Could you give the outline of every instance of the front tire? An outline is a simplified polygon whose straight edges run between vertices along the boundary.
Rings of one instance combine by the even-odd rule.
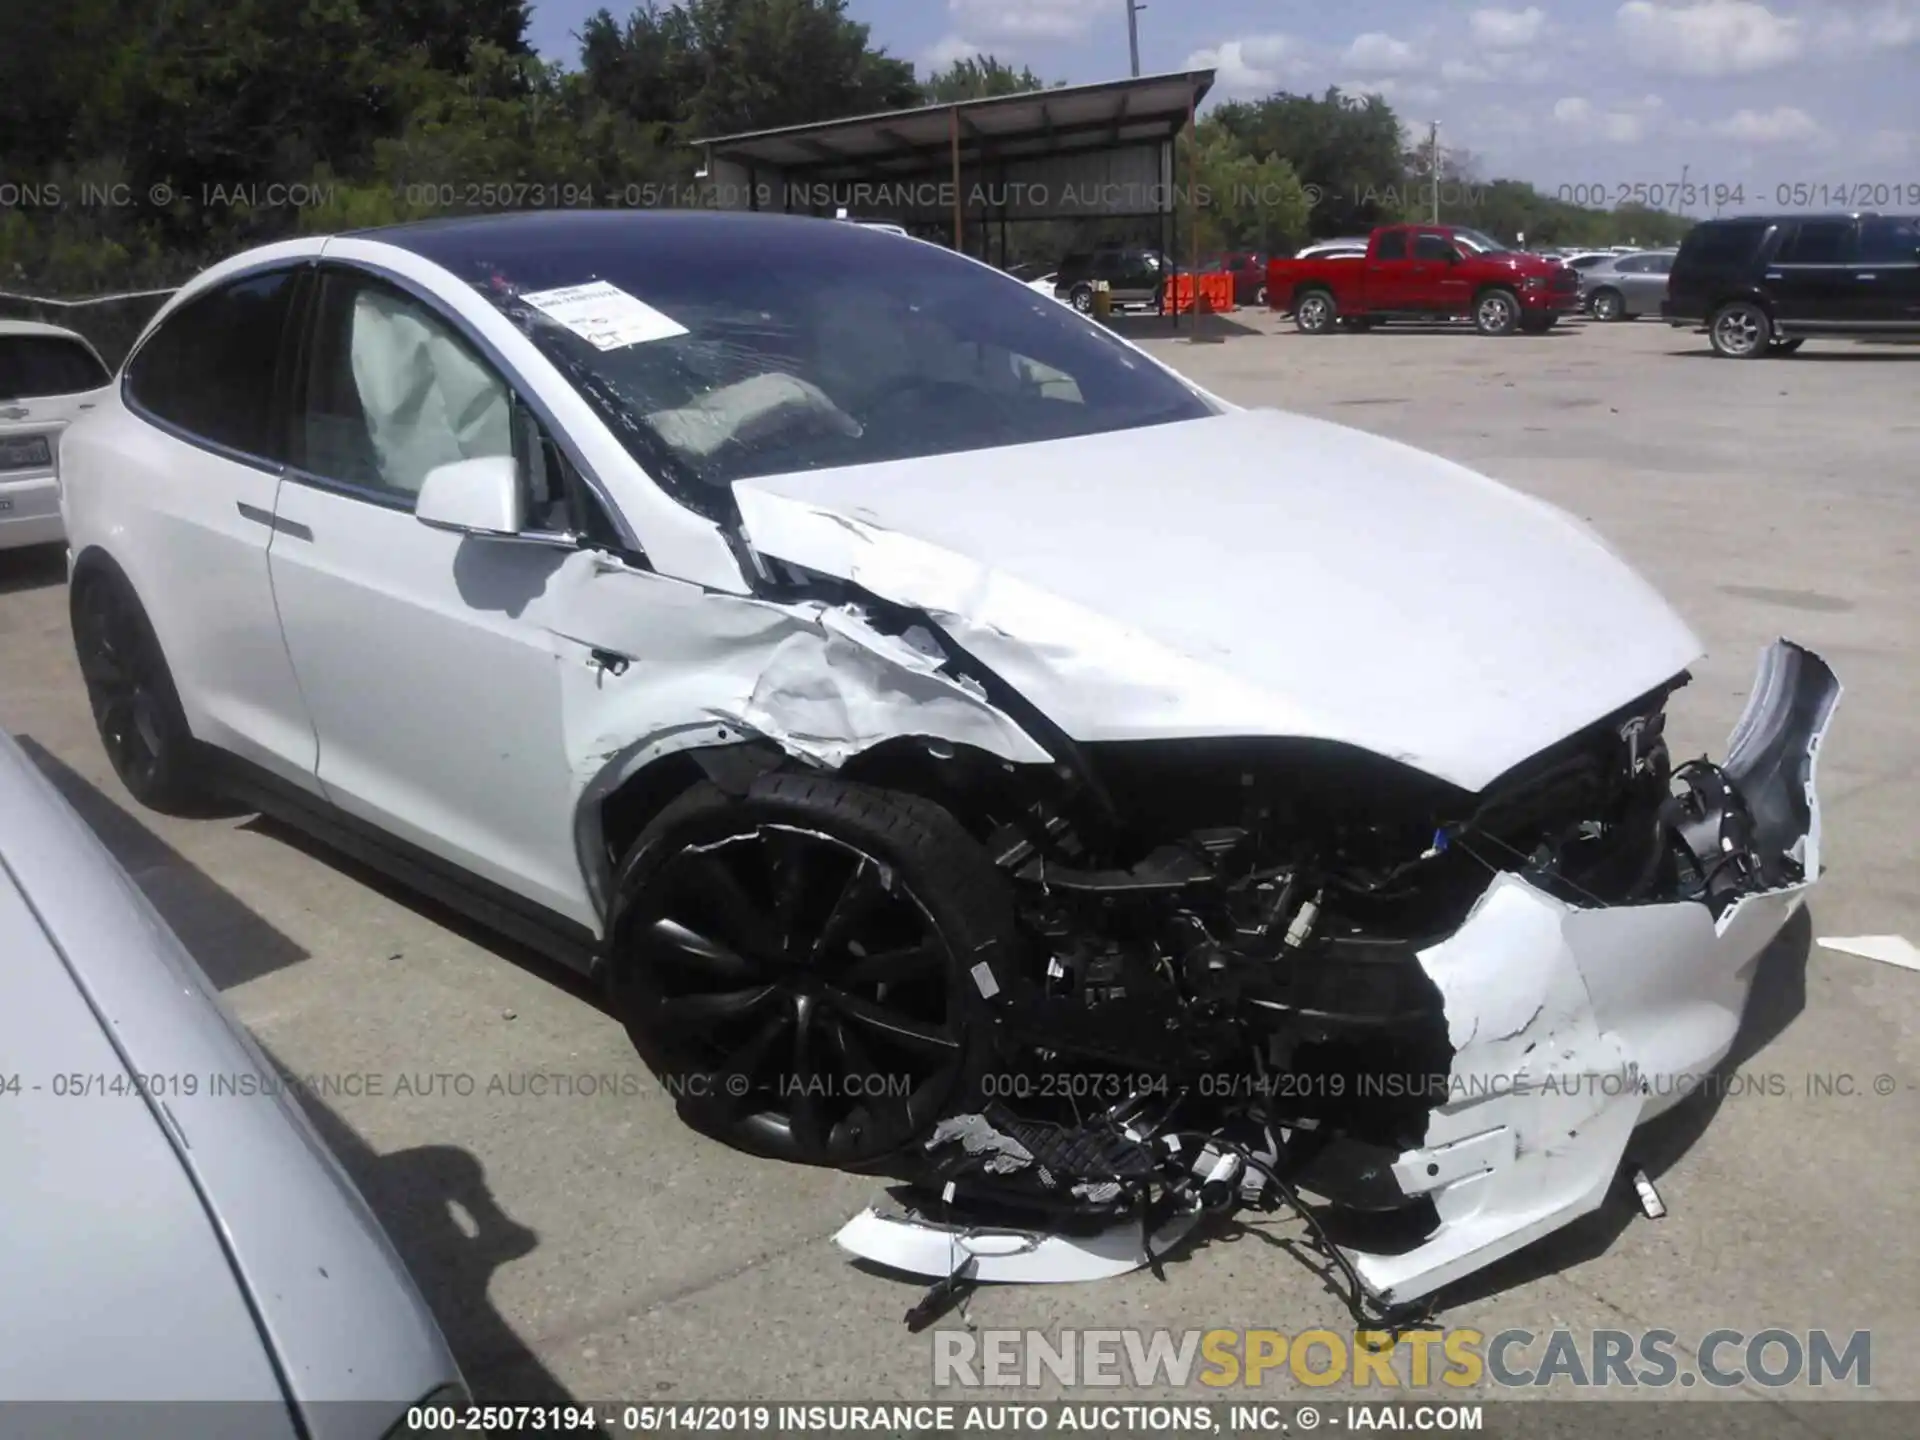
[[[1714,313],[1709,326],[1710,342],[1715,353],[1724,358],[1741,359],[1757,359],[1769,353],[1772,331],[1771,318],[1761,306],[1751,301],[1740,300],[1723,305]]]
[[[1016,933],[1011,893],[983,850],[943,808],[913,796],[808,775],[760,776],[742,796],[702,782],[670,805],[640,835],[620,869],[609,930],[609,977],[615,1006],[637,1048],[673,1089],[681,1116],[693,1128],[740,1151],[800,1163],[880,1171],[976,1088],[989,1046],[977,966],[988,962],[999,986],[1009,986]]]
[[[162,814],[198,813],[206,798],[198,766],[199,756],[175,686],[151,623],[128,581],[115,570],[103,569],[82,576],[74,587],[69,607],[76,652],[98,733],[116,775],[139,803]]]
[[[1476,329],[1483,335],[1502,337],[1512,335],[1519,327],[1520,307],[1516,296],[1508,289],[1492,289],[1481,294],[1475,302],[1474,317]]]

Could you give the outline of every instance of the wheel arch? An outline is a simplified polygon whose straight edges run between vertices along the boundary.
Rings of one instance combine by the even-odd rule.
[[[1744,302],[1755,304],[1765,312],[1771,321],[1776,315],[1776,307],[1772,299],[1760,286],[1746,286],[1714,293],[1705,308],[1704,315],[1705,321],[1709,324],[1717,312],[1729,304]]]
[[[891,736],[851,756],[836,768],[812,764],[739,727],[716,725],[660,743],[637,745],[608,760],[583,792],[574,816],[575,843],[591,901],[603,918],[609,914],[617,872],[631,846],[657,817],[696,786],[711,783],[731,794],[744,795],[758,776],[775,773],[828,777],[939,805],[983,843],[991,827],[991,801],[1010,792],[1037,794],[1058,787],[1058,771],[1050,765],[1013,762],[988,751],[920,735]]]
[[[138,591],[117,559],[100,545],[88,545],[74,556],[69,566],[70,591],[77,591],[81,585],[104,576],[112,576],[128,586],[138,599]]]

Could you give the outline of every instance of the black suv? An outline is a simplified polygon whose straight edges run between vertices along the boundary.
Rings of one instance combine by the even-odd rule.
[[[1675,259],[1661,313],[1673,325],[1705,329],[1718,356],[1745,359],[1793,352],[1808,338],[1920,336],[1920,217],[1868,215],[1745,217],[1704,221],[1688,234]]]
[[[1161,308],[1164,288],[1172,269],[1160,251],[1142,246],[1105,245],[1091,251],[1066,256],[1056,275],[1056,295],[1069,301],[1079,312],[1088,313],[1093,309],[1094,281],[1108,281],[1114,306],[1143,305]]]

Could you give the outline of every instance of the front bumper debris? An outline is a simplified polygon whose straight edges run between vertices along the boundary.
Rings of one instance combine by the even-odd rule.
[[[1814,653],[1782,640],[1763,654],[1753,693],[1718,767],[1696,762],[1673,773],[1686,787],[1667,814],[1694,861],[1674,892],[1642,903],[1589,903],[1548,892],[1523,866],[1497,871],[1452,933],[1418,950],[1418,966],[1438,993],[1451,1060],[1420,1143],[1385,1157],[1373,1178],[1395,1200],[1430,1217],[1424,1234],[1389,1251],[1340,1244],[1339,1261],[1383,1310],[1416,1301],[1598,1208],[1621,1171],[1634,1129],[1696,1091],[1732,1049],[1760,956],[1820,876],[1821,830],[1815,764],[1842,687]],[[1286,1134],[1267,1151],[1222,1132],[1198,1139],[1168,1124],[1145,1138],[1168,1185],[1155,1206],[1118,1217],[1104,1228],[1008,1224],[930,1200],[894,1214],[866,1211],[835,1237],[851,1253],[907,1273],[1023,1283],[1103,1278],[1147,1264],[1205,1211],[1251,1202],[1274,1189],[1298,1205],[1285,1170]],[[1310,1175],[1297,1174],[1298,1189],[1316,1196]]]

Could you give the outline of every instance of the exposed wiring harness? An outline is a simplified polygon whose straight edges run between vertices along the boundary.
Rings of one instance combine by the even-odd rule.
[[[1343,1276],[1348,1288],[1342,1298],[1357,1321],[1367,1327],[1394,1334],[1418,1326],[1430,1318],[1434,1307],[1428,1298],[1397,1305],[1376,1300],[1348,1256],[1332,1241],[1315,1211],[1302,1200],[1296,1189],[1280,1176],[1266,1160],[1252,1153],[1247,1147],[1204,1132],[1174,1132],[1180,1140],[1196,1142],[1224,1154],[1230,1154],[1265,1180],[1289,1210],[1307,1227],[1313,1249]]]

